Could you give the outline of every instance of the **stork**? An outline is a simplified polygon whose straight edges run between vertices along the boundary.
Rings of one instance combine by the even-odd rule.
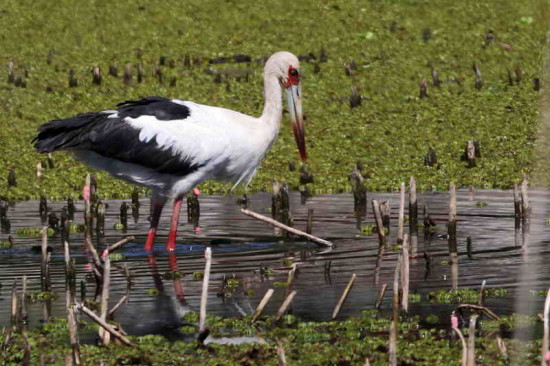
[[[305,162],[307,158],[302,108],[299,59],[289,52],[280,51],[274,54],[266,61],[264,69],[264,92],[265,104],[261,116],[256,118],[228,109],[198,104],[190,101],[152,97],[119,103],[116,110],[83,113],[70,118],[54,120],[40,126],[33,142],[38,152],[45,153],[62,150],[72,151],[76,158],[97,169],[105,170],[115,177],[151,189],[152,217],[144,250],[152,250],[162,210],[168,200],[173,200],[173,210],[166,250],[174,252],[182,200],[187,192],[205,180],[210,179],[235,182],[234,187],[240,184],[248,186],[265,154],[277,138],[282,118],[282,89],[286,92],[292,128],[301,158]]]

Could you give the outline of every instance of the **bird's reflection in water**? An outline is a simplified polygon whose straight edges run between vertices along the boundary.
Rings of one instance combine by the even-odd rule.
[[[187,313],[195,310],[187,303],[175,252],[169,254],[169,264],[170,272],[163,276],[159,272],[156,256],[152,255],[148,256],[148,263],[151,275],[152,275],[156,294],[153,301],[147,301],[140,304],[135,304],[131,314],[124,314],[124,326],[129,334],[136,335],[154,334],[163,336],[170,340],[180,340],[185,338],[179,328],[185,324],[181,319]],[[173,287],[173,295],[165,286],[165,278],[171,279]]]

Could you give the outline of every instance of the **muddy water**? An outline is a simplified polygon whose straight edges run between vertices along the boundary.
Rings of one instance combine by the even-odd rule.
[[[268,225],[242,215],[236,197],[200,197],[201,215],[198,229],[187,223],[180,225],[176,255],[169,255],[163,250],[169,223],[169,209],[163,216],[153,256],[143,250],[148,224],[149,203],[142,199],[139,219],[135,223],[130,214],[127,232],[112,229],[119,220],[120,201],[108,201],[106,221],[107,243],[111,244],[128,235],[136,235],[136,240],[122,249],[124,260],[114,263],[111,298],[113,304],[125,294],[126,282],[122,269],[126,264],[131,272],[133,284],[129,302],[121,307],[115,317],[130,334],[163,334],[171,338],[179,338],[180,317],[189,311],[198,311],[202,283],[193,278],[193,273],[204,269],[203,251],[209,244],[214,252],[208,304],[208,313],[224,316],[238,316],[251,313],[267,289],[275,287],[275,293],[265,312],[272,315],[281,303],[287,289],[273,286],[277,282],[285,282],[291,261],[299,265],[293,288],[298,292],[293,304],[292,312],[303,319],[328,320],[349,278],[355,273],[357,281],[340,313],[340,318],[358,314],[363,310],[373,308],[379,288],[386,283],[389,287],[382,305],[383,310],[389,310],[392,283],[397,253],[390,248],[396,237],[398,194],[369,194],[368,199],[389,200],[393,203],[389,246],[382,259],[378,261],[378,240],[376,235],[363,235],[358,227],[373,223],[371,207],[359,225],[353,209],[353,197],[347,194],[315,196],[302,205],[300,194],[291,195],[291,207],[295,227],[304,228],[308,209],[314,209],[314,234],[334,242],[336,246],[331,251],[297,239],[284,239]],[[550,274],[541,264],[550,261],[549,239],[550,227],[546,225],[550,194],[544,191],[530,193],[533,210],[530,232],[523,244],[522,234],[515,231],[512,192],[492,191],[458,192],[458,251],[459,263],[457,283],[459,287],[478,288],[484,279],[489,287],[505,287],[510,293],[502,298],[488,298],[485,304],[499,315],[514,312],[520,276],[526,290],[540,290],[549,284]],[[448,261],[448,241],[445,236],[448,211],[448,193],[431,193],[419,195],[419,218],[425,202],[438,227],[437,232],[427,238],[419,227],[418,244],[411,249],[410,284],[411,292],[422,294],[422,301],[410,305],[411,314],[437,314],[444,325],[455,305],[430,303],[425,296],[430,291],[451,288],[453,278]],[[11,233],[15,240],[13,248],[0,251],[0,325],[9,324],[11,283],[23,275],[29,277],[29,292],[40,292],[40,253],[31,251],[41,240],[16,236],[17,227],[41,227],[37,202],[23,202],[10,207]],[[31,326],[40,323],[46,315],[65,317],[65,282],[62,244],[58,236],[48,240],[53,249],[51,267],[53,291],[60,295],[49,303],[29,304],[29,319]],[[90,267],[84,250],[82,234],[73,234],[71,238],[72,253],[77,263],[77,296],[80,300],[80,283],[85,280]],[[251,196],[250,210],[269,215],[271,197],[268,193]],[[234,277],[242,280],[243,285],[227,296],[221,296],[223,279]],[[524,296],[532,311],[541,310],[543,299],[523,291]],[[77,201],[75,222],[83,223],[83,204]],[[50,203],[50,210],[59,213],[64,203]],[[425,251],[433,258],[430,271],[426,270]],[[87,297],[94,297],[94,283],[87,283]],[[471,237],[473,252],[469,257],[466,248],[467,237]],[[179,279],[169,278],[172,271],[182,272]],[[329,260],[331,264],[330,274],[326,275],[325,266]],[[260,273],[260,267],[270,268],[267,275]],[[6,240],[9,234],[1,234],[0,240]],[[187,220],[182,210],[182,222]]]

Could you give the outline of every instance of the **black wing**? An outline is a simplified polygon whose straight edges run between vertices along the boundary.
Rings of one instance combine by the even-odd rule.
[[[32,141],[38,152],[44,153],[62,150],[86,150],[94,152],[102,156],[147,167],[161,173],[184,176],[198,169],[202,165],[193,163],[190,158],[174,152],[171,148],[159,146],[154,138],[146,142],[139,140],[140,129],[131,125],[123,119],[127,117],[134,118],[144,115],[154,116],[158,121],[167,121],[187,118],[190,114],[190,110],[185,106],[160,97],[150,97],[137,101],[128,101],[120,103],[118,111],[94,112],[81,114],[70,118],[51,121],[38,128],[38,134]]]

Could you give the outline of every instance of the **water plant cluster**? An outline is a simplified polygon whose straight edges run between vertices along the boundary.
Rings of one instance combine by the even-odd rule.
[[[265,317],[254,323],[247,317],[240,319],[211,316],[207,318],[211,339],[250,337],[240,344],[218,344],[207,341],[203,343],[196,341],[198,314],[190,313],[181,319],[189,324],[181,328],[182,333],[190,335],[191,341],[170,342],[160,336],[149,335],[131,338],[136,347],[132,348],[120,345],[98,346],[91,343],[80,345],[81,357],[84,365],[110,364],[115,365],[137,364],[144,365],[179,365],[192,364],[215,365],[278,365],[282,347],[287,363],[294,365],[364,365],[368,358],[371,365],[388,365],[388,348],[387,335],[390,324],[387,316],[374,311],[365,311],[362,316],[341,321],[321,322],[300,321],[292,315],[286,315],[277,323],[273,317]],[[20,334],[5,330],[0,336],[0,355],[6,365],[19,364],[26,358],[32,365],[42,360],[47,364],[64,364],[66,357],[70,357],[71,349],[68,343],[68,328],[65,320],[52,320],[37,329]],[[432,365],[459,365],[461,349],[460,340],[452,338],[449,329],[422,329],[419,317],[401,320],[397,344],[399,364]],[[488,322],[487,331],[483,323],[476,339],[476,362],[480,365],[509,365],[510,359],[497,345],[493,323]],[[540,342],[504,339],[504,343],[509,352],[516,352],[522,356],[522,364],[540,364]],[[97,326],[84,322],[80,326],[80,334],[91,334],[97,332]],[[29,345],[30,349],[25,353],[25,343]]]
[[[359,161],[369,190],[394,190],[412,174],[420,183],[419,189],[445,189],[452,180],[460,186],[472,185],[479,188],[508,187],[530,169],[538,122],[539,90],[543,47],[548,21],[548,3],[535,0],[495,3],[488,1],[469,0],[458,2],[401,1],[351,2],[341,0],[282,3],[273,1],[251,2],[221,2],[192,0],[183,2],[143,3],[128,1],[62,2],[34,1],[31,8],[17,0],[6,0],[0,7],[2,53],[0,79],[0,156],[0,196],[16,200],[38,198],[41,193],[51,199],[78,196],[87,168],[65,153],[54,154],[51,160],[34,152],[30,142],[38,126],[47,121],[89,111],[111,109],[118,102],[156,94],[239,110],[257,116],[262,110],[262,60],[274,51],[285,49],[302,56],[304,104],[310,160],[307,167],[310,192],[319,193],[350,191],[349,174]],[[286,179],[293,188],[301,185],[298,156],[289,127],[285,122],[278,142],[273,146],[250,189],[269,190],[273,178]],[[104,198],[128,197],[132,189],[100,172],[98,176]],[[475,140],[482,152],[473,168],[461,160],[467,140]],[[225,193],[230,187],[221,183],[207,183],[200,187],[204,193]],[[101,69],[101,84],[93,83],[92,68]],[[350,108],[351,88],[358,90]],[[42,167],[40,180],[36,178],[37,163]],[[420,94],[420,83],[426,86],[425,93]],[[125,83],[125,69],[132,75]]]

